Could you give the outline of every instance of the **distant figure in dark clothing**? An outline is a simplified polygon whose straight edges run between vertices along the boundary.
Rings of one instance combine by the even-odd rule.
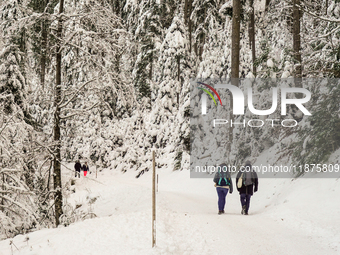
[[[253,171],[250,161],[246,161],[245,166],[240,168],[240,170],[237,175],[236,177],[236,181],[238,192],[239,190],[241,204],[242,208],[241,214],[246,215],[248,215],[248,213],[250,205],[250,199],[253,194],[253,192],[257,192],[258,188],[258,178],[257,173]]]
[[[86,177],[88,170],[89,172],[89,167],[86,161],[85,164],[83,166],[84,176]]]
[[[219,215],[225,213],[224,209],[225,207],[225,203],[226,203],[225,199],[228,193],[232,194],[233,190],[232,182],[230,173],[228,169],[227,165],[223,164],[218,167],[218,170],[215,175],[213,180],[215,183],[216,190],[218,195],[218,207],[219,211],[218,213]]]
[[[80,160],[77,160],[74,167],[75,169],[75,177],[79,176],[78,177],[80,178],[81,165],[79,161]]]

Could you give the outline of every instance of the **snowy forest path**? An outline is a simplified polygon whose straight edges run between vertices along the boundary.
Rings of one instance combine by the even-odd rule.
[[[68,226],[55,229],[45,229],[10,239],[19,249],[13,248],[13,254],[8,240],[0,241],[0,255],[20,254],[27,255],[101,254],[106,255],[118,254],[159,255],[180,255],[229,254],[233,255],[254,254],[325,254],[329,255],[338,254],[338,226],[337,213],[325,215],[325,218],[315,219],[305,211],[301,211],[298,204],[293,199],[299,193],[303,197],[302,190],[307,189],[307,194],[311,194],[306,185],[315,186],[313,182],[303,181],[297,186],[295,182],[279,179],[261,180],[258,192],[253,195],[251,202],[250,215],[246,216],[240,214],[241,209],[238,191],[227,195],[227,202],[224,215],[217,215],[217,195],[211,178],[194,179],[189,177],[189,172],[159,169],[159,185],[157,195],[156,236],[156,247],[152,249],[151,232],[151,174],[147,173],[137,179],[134,172],[120,173],[112,171],[101,172],[98,178],[104,185],[82,177],[76,181],[75,192],[67,198],[71,205],[82,204],[81,209],[87,211],[88,201],[96,199],[91,206],[97,218],[76,222]],[[326,180],[328,184],[322,194],[329,196],[330,183],[335,186],[330,188],[336,190],[337,182]],[[307,218],[300,217],[301,212]],[[317,210],[315,214],[322,215]],[[306,199],[307,204],[311,201]]]
[[[174,183],[177,186],[169,189],[169,184],[166,184],[165,190],[160,189],[157,202],[159,207],[168,212],[167,214],[173,214],[177,222],[181,222],[191,226],[194,231],[201,233],[202,238],[194,240],[197,243],[203,243],[213,248],[213,253],[219,250],[227,249],[226,254],[251,254],[268,254],[338,254],[338,252],[330,245],[324,242],[320,243],[320,236],[315,236],[315,231],[323,231],[315,226],[310,229],[306,228],[307,223],[300,218],[296,218],[295,227],[290,224],[285,224],[285,218],[282,218],[271,211],[270,205],[274,204],[275,197],[269,202],[266,192],[257,192],[252,198],[250,216],[241,215],[241,207],[239,199],[239,193],[235,190],[233,194],[227,194],[227,200],[225,209],[226,213],[222,215],[217,215],[217,196],[216,191],[209,179],[190,179],[190,184],[184,184],[181,189],[178,182]],[[184,235],[186,228],[180,225],[172,224],[179,236]],[[208,192],[207,184],[211,186]],[[267,181],[262,181],[265,186]],[[188,234],[186,239],[191,238]]]

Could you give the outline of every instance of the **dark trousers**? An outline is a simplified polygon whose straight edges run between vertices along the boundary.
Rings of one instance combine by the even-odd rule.
[[[229,189],[226,188],[216,187],[217,192],[218,196],[218,205],[219,211],[223,211],[225,206],[225,201],[226,203],[225,199],[229,190]]]
[[[251,195],[247,194],[240,194],[240,199],[242,207],[245,206],[246,208],[245,207],[245,212],[248,212],[250,204],[250,201]]]
[[[80,179],[80,171],[75,171],[75,177],[77,177],[77,175]]]

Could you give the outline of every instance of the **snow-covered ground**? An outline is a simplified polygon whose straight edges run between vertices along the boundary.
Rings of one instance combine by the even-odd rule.
[[[82,205],[78,210],[95,213],[98,217],[74,223],[68,226],[55,229],[44,229],[0,242],[0,255],[20,254],[25,255],[61,255],[70,254],[74,255],[153,254],[266,254],[340,254],[340,183],[339,179],[305,178],[295,179],[259,179],[259,190],[252,198],[249,216],[240,215],[241,208],[237,191],[227,197],[226,215],[217,215],[217,195],[211,179],[190,179],[189,171],[180,171],[174,172],[168,169],[158,169],[159,179],[159,189],[157,195],[157,246],[152,249],[151,226],[151,172],[147,172],[138,179],[134,178],[136,173],[128,172],[124,174],[108,170],[101,171],[95,180],[93,172],[89,177],[77,179],[74,193],[67,198],[67,202],[73,205]],[[64,170],[64,179],[71,178],[72,173]]]

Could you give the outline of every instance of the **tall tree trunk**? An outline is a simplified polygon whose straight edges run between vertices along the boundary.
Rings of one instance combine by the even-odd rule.
[[[150,58],[150,64],[149,75],[149,79],[152,80],[153,68],[153,54],[151,51]]]
[[[249,35],[250,45],[252,52],[253,71],[253,74],[256,78],[256,71],[255,60],[256,56],[255,41],[255,19],[254,4],[254,0],[250,0],[250,4],[251,10],[249,17]]]
[[[188,5],[189,7],[188,2],[190,0],[184,0],[184,11],[183,9],[184,15],[184,21],[187,26],[188,24]]]
[[[63,204],[62,197],[61,168],[61,156],[60,152],[61,148],[60,122],[60,109],[59,105],[61,98],[61,57],[62,59],[61,51],[62,25],[63,27],[62,20],[61,16],[58,21],[57,36],[58,37],[56,59],[56,81],[55,94],[54,105],[55,109],[54,118],[54,132],[55,152],[53,165],[54,169],[53,178],[54,182],[55,198],[55,216],[56,226],[60,225],[59,217],[63,214],[62,207]],[[59,10],[59,14],[63,14],[64,0],[60,0]]]
[[[189,51],[191,54],[192,50],[192,22],[190,18],[189,20]]]
[[[180,57],[178,54],[177,59],[177,65],[178,69],[177,71],[178,73],[177,78],[180,85],[181,86],[180,72]],[[179,109],[179,99],[180,89],[181,87],[178,89],[177,96],[177,103]]]
[[[239,65],[240,59],[239,61],[240,45],[240,19],[241,5],[240,0],[233,0],[233,5],[232,28],[232,41],[231,64],[231,83],[236,86],[238,86],[239,72]],[[233,141],[233,126],[230,127],[228,142],[229,140],[228,147],[228,152],[230,156],[231,154],[231,148]],[[233,106],[233,99],[231,95],[230,96],[230,119],[233,123],[234,119],[232,110]]]
[[[301,18],[299,6],[300,4],[300,0],[293,0],[293,45],[295,64],[295,78],[299,78],[298,79],[302,77],[302,67],[301,63],[302,63],[300,48],[301,49],[300,27],[300,16]],[[299,87],[302,85],[298,86]]]
[[[45,81],[46,65],[46,48],[44,48],[44,41],[42,41],[41,58],[41,85],[44,90],[45,85]],[[44,36],[44,31],[42,31],[42,36]]]
[[[5,175],[3,172],[2,177],[2,191],[5,191]],[[4,198],[2,195],[0,210],[3,211],[4,211]],[[3,167],[2,164],[2,148],[0,148],[0,165],[1,169]]]
[[[43,19],[41,25],[41,32],[42,36],[41,41],[41,58],[40,60],[41,72],[40,76],[42,88],[44,89],[45,83],[46,64],[47,54],[47,47],[48,29],[48,19]],[[43,10],[44,12],[49,2],[49,0],[45,0],[43,4]]]
[[[3,172],[2,177],[2,190],[4,193],[5,189],[5,175]],[[5,205],[4,201],[4,197],[2,196],[1,204],[0,209],[1,207],[1,211],[4,211],[4,205]],[[2,194],[5,195],[5,193]]]
[[[41,63],[40,61],[41,67],[41,84],[43,89],[44,89],[45,83],[46,64],[46,60],[47,44],[47,26],[46,24],[47,20],[43,20],[42,23],[42,33],[41,50]]]
[[[111,3],[112,11],[119,17],[121,17],[120,8],[120,3],[119,1],[121,0],[111,0],[110,3]]]
[[[199,55],[200,61],[202,61],[202,57],[204,49],[205,39],[206,35],[204,32],[203,34],[200,41],[202,42],[200,42]]]
[[[200,61],[202,61],[202,56],[204,48],[205,40],[206,36],[206,32],[205,34],[204,30],[200,38],[199,54]],[[204,10],[203,23],[206,23],[205,22],[205,18],[206,20],[207,7],[205,7]],[[204,28],[205,26],[205,24],[204,24]]]
[[[188,2],[187,12],[188,12],[187,16],[188,22],[189,41],[189,51],[191,54],[192,48],[192,23],[191,19],[192,7],[192,0],[187,0]]]
[[[234,79],[238,79],[239,77],[239,62],[240,42],[240,15],[241,5],[239,0],[233,0],[233,7],[232,28],[232,42],[231,63],[231,78]]]
[[[265,5],[265,10],[267,13],[269,5],[271,0],[266,0]]]

